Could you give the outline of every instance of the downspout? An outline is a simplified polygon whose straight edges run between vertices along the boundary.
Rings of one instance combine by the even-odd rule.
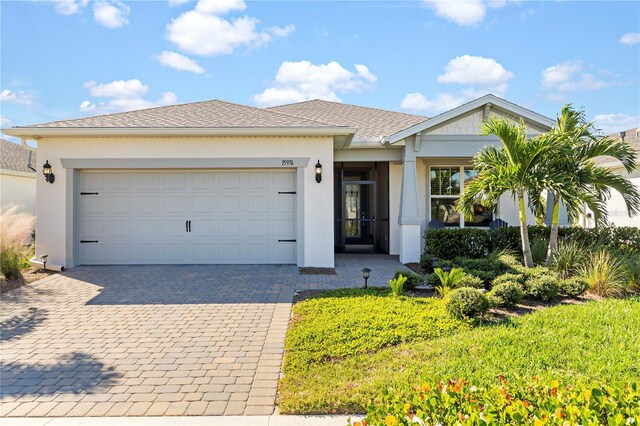
[[[37,171],[32,165],[32,157],[33,151],[31,150],[29,150],[29,153],[27,167],[33,171],[37,173]]]
[[[37,173],[37,170],[33,167],[32,162],[32,156],[34,149],[27,144],[26,142],[26,138],[20,138],[21,142],[21,146],[29,150],[29,154],[28,161],[26,166],[31,170]]]

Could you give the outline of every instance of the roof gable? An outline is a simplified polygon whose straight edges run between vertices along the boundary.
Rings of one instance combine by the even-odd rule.
[[[458,118],[465,117],[482,108],[489,105],[492,112],[498,112],[498,115],[522,117],[527,124],[542,131],[548,130],[552,128],[555,122],[551,119],[498,97],[494,95],[489,94],[450,110],[394,134],[384,140],[392,144],[397,142],[419,132],[429,132]]]
[[[32,164],[36,164],[36,153],[18,144],[2,139],[0,139],[0,169],[29,173],[36,173],[27,167],[29,159],[29,152],[33,152],[32,157]]]

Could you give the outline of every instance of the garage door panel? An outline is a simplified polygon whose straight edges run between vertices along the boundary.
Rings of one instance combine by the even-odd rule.
[[[79,204],[79,235],[82,240],[99,240],[97,244],[80,244],[80,263],[87,264],[203,263],[296,263],[296,242],[279,243],[278,239],[294,240],[296,194],[281,195],[278,191],[295,191],[295,173],[270,171],[148,172],[113,172],[83,172],[80,185],[83,192],[98,192],[98,195],[82,195]],[[191,220],[191,232],[187,230],[186,221]]]

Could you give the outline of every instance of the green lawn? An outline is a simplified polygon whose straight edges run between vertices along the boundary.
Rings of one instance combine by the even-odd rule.
[[[282,413],[364,413],[369,403],[387,387],[409,390],[414,385],[457,377],[488,384],[495,383],[496,375],[503,373],[505,377],[537,375],[544,379],[557,379],[567,384],[572,381],[640,379],[640,299],[614,300],[548,308],[501,324],[472,327],[466,323],[450,319],[446,314],[439,299],[427,300],[389,297],[386,291],[341,290],[328,297],[307,300],[294,306],[294,320],[287,336],[284,375],[280,383],[279,408]]]

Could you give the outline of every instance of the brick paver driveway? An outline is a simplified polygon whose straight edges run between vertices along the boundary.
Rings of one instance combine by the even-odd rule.
[[[370,285],[383,284],[401,266],[395,257],[344,255],[336,258],[336,275],[300,275],[292,265],[187,265],[80,267],[46,279],[3,296],[0,315],[0,339],[2,363],[0,373],[0,416],[115,416],[272,414],[292,299],[295,289],[351,287],[362,283],[360,268],[367,266],[373,269]]]

